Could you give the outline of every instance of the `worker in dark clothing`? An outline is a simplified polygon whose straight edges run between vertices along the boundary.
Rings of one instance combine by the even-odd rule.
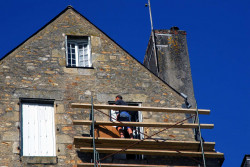
[[[117,116],[117,120],[120,121],[125,121],[130,122],[131,120],[131,116],[128,111],[126,111],[120,110],[118,115]],[[124,130],[123,130],[123,127],[119,127],[117,128],[121,138],[124,138],[124,131],[126,129],[131,139],[133,139],[133,133],[131,128],[129,127],[124,127],[124,129]],[[122,96],[121,95],[117,95],[115,99],[115,105],[127,105],[127,103],[122,100]]]

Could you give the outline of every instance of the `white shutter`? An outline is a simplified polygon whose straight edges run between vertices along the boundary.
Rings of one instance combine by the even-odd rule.
[[[88,49],[88,66],[91,67],[92,65],[92,61],[91,48],[91,40],[90,42],[91,39],[89,35],[88,40],[88,47],[87,45]]]
[[[111,115],[110,121],[114,122],[117,121],[117,116],[119,113],[119,111],[113,110],[110,111],[110,117]],[[117,126],[112,126],[115,127]]]
[[[84,52],[83,54],[84,50],[83,45],[85,44],[81,43],[78,45],[78,63],[79,61],[78,66],[82,67],[85,66],[84,63]]]
[[[89,67],[89,59],[88,48],[88,44],[87,43],[83,45],[84,49],[84,65],[85,67]]]
[[[68,58],[68,53],[69,55],[68,49],[67,36],[65,36],[65,43],[66,57],[66,65],[68,66],[69,65]]]
[[[111,115],[110,121],[114,122],[117,121],[117,116],[119,113],[119,111],[113,110],[110,111],[110,117]],[[115,126],[114,125],[114,127],[115,127]]]
[[[23,156],[56,156],[55,149],[55,134],[54,113],[54,109],[52,104],[43,104],[27,103],[23,103],[22,106],[22,130]]]

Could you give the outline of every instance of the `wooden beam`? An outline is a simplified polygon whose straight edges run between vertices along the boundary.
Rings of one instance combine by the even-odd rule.
[[[181,150],[194,150],[196,151],[200,150],[200,142],[196,141],[184,141],[164,140],[159,140],[147,139],[143,141],[139,142],[141,140],[137,139],[133,139],[115,138],[96,138],[95,141],[96,146],[100,148],[102,147],[123,148],[136,143],[140,142],[132,147],[134,148],[145,149],[154,149]],[[74,143],[76,147],[76,148],[85,147],[91,147],[92,145],[92,137],[74,137]],[[215,142],[204,142],[204,150],[207,151],[213,151],[215,144]]]
[[[138,164],[117,164],[111,163],[113,164],[109,163],[101,163],[100,165],[103,167],[171,167],[168,165],[154,165]],[[76,165],[79,167],[93,167],[94,165],[94,163],[80,163]],[[182,166],[173,166],[176,167],[184,167]],[[187,166],[190,167],[198,167],[196,166]]]
[[[108,105],[94,104],[94,109],[107,109],[111,110],[111,109],[115,110],[119,110],[136,111],[141,111],[158,112],[162,112],[177,113],[181,113],[196,114],[196,109],[192,109],[178,108],[171,108],[153,107],[146,107],[130,106],[112,105]],[[71,107],[74,108],[82,108],[91,109],[91,104],[75,103],[71,103]],[[200,109],[198,110],[199,114],[209,114],[210,112],[210,110],[202,109]]]
[[[165,150],[157,149],[159,150],[154,150],[136,149],[129,149],[125,150],[113,148],[96,148],[96,150],[100,153],[115,153],[119,151],[119,153],[131,154],[135,154],[152,155],[159,155],[176,156],[180,156],[197,157],[202,157],[202,152],[188,151],[179,151]],[[205,157],[214,158],[223,158],[224,156],[224,154],[223,153],[211,152],[204,152],[205,156]],[[91,147],[81,147],[80,150],[82,152],[93,152],[93,148]]]
[[[126,126],[143,127],[161,127],[168,128],[166,127],[181,128],[198,128],[198,124],[186,123],[178,125],[175,125],[175,123],[167,123],[149,122],[122,122],[122,123],[115,121],[117,122],[105,121],[97,121],[96,120],[95,125],[112,126]],[[92,121],[86,120],[73,120],[73,124],[76,125],[91,125]],[[203,129],[210,129],[214,128],[214,124],[200,124],[200,127]]]

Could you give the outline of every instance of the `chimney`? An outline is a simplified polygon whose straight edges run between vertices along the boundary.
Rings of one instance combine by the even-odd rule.
[[[186,32],[181,30],[177,27],[171,27],[171,30],[154,30],[155,34],[156,48],[158,67],[156,66],[153,49],[152,36],[150,38],[144,59],[144,65],[155,74],[159,76],[163,80],[180,93],[187,95],[188,103],[192,105],[193,109],[196,105],[194,95],[192,78],[189,57],[186,36]],[[157,67],[159,70],[159,74],[157,74]]]

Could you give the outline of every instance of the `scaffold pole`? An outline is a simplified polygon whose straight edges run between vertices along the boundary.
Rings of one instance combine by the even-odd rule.
[[[200,126],[199,115],[197,105],[197,101],[196,103],[196,120],[198,124],[198,128],[200,141],[201,148],[203,161],[203,166],[206,167],[205,154],[204,153],[203,142],[201,134],[201,130]]]

